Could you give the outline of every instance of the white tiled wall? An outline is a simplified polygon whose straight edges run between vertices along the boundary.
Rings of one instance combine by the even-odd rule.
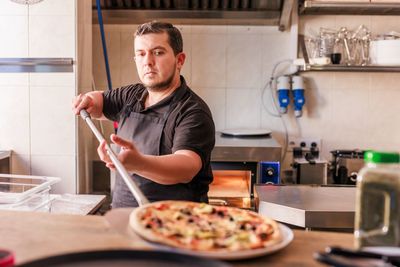
[[[65,15],[61,16],[57,15],[29,15],[29,53],[30,57],[75,57],[75,16],[69,16]]]
[[[58,177],[62,178],[60,182],[52,186],[52,192],[60,193],[63,192],[72,193],[76,192],[76,157],[74,156],[62,155],[31,155],[31,172],[35,175],[40,175]]]
[[[0,36],[2,36],[1,41],[0,57],[28,57],[28,17],[25,15],[0,15]]]
[[[66,155],[71,156],[75,154],[75,118],[72,112],[71,107],[72,99],[75,94],[74,87],[41,86],[43,87],[30,86],[30,98],[31,142],[31,153],[34,155]]]
[[[56,193],[67,192],[71,193],[76,192],[76,178],[75,117],[71,111],[71,104],[76,88],[76,73],[0,73],[0,90],[2,91],[0,101],[0,149],[13,150],[12,163],[12,172],[18,174],[42,175],[59,177],[63,180],[56,186]],[[51,0],[28,6],[15,3],[11,1],[0,1],[0,35],[3,39],[0,43],[0,57],[59,57],[76,59],[76,27],[75,0]]]
[[[274,66],[278,62],[288,59],[291,52],[290,33],[278,31],[277,27],[259,26],[177,26],[183,29],[184,47],[188,59],[184,67],[183,73],[192,89],[198,93],[208,104],[212,111],[217,130],[234,127],[263,127],[272,129],[274,137],[283,142],[284,128],[280,118],[273,116],[276,112],[271,101],[271,91],[267,89],[263,91],[264,86],[268,81]],[[330,151],[334,149],[380,149],[400,150],[400,121],[397,119],[400,113],[400,105],[396,103],[400,96],[400,76],[396,73],[355,73],[311,72],[302,74],[306,80],[306,104],[301,118],[295,118],[291,106],[288,115],[283,116],[290,136],[319,137],[322,141],[322,155],[330,160]],[[109,55],[113,65],[113,83],[122,85],[138,81],[134,62],[127,59],[132,53],[132,42],[135,25],[127,26],[107,25],[106,30],[108,42],[112,42]],[[400,32],[398,17],[393,16],[305,16],[300,18],[299,32],[308,34],[318,31],[320,27],[333,28],[347,27],[351,29],[363,24],[375,32],[394,30]],[[98,38],[98,28],[94,27],[94,42],[93,46],[95,81],[105,86],[105,73],[102,69],[101,45]],[[274,74],[285,74],[288,70],[288,63],[281,63]]]
[[[0,109],[0,149],[5,150],[12,150],[19,154],[30,155],[30,119],[29,86],[1,86]]]
[[[192,80],[191,84],[193,89],[197,87],[226,87],[227,68],[226,61],[227,34],[222,33],[226,27],[222,26],[216,26],[210,29],[211,33],[207,34],[203,33],[205,27],[201,28],[194,27],[192,30],[192,53],[187,56],[192,58],[192,75],[191,73]],[[220,27],[220,33],[216,30]]]

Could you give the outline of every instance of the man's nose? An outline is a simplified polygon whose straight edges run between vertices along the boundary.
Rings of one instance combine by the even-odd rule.
[[[147,65],[152,65],[154,62],[154,55],[151,53],[146,53],[145,57],[144,55],[143,63]]]

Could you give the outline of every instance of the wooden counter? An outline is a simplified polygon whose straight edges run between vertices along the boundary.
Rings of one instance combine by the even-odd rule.
[[[17,264],[48,256],[72,252],[92,250],[125,248],[140,249],[148,249],[149,247],[145,242],[136,237],[123,235],[113,227],[105,217],[97,216],[63,215],[40,213],[24,212],[0,211],[0,248],[15,251]],[[353,244],[353,235],[348,233],[341,233],[294,230],[294,239],[291,244],[277,253],[254,259],[230,262],[235,266],[323,266],[314,261],[312,256],[315,251],[323,250],[326,246],[337,245],[351,248]]]

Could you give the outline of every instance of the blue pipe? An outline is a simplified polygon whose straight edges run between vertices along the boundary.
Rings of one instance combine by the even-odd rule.
[[[111,75],[109,65],[107,50],[106,42],[105,38],[104,27],[103,19],[101,9],[100,0],[96,0],[97,10],[98,16],[98,20],[100,28],[101,38],[102,42],[103,52],[105,63],[106,72],[108,85],[108,90],[112,90],[112,86]],[[117,133],[118,127],[118,122],[114,122],[114,129],[115,133]]]
[[[100,0],[96,0],[97,9],[99,26],[100,26],[100,30],[102,43],[104,57],[105,63],[106,72],[107,76],[108,88],[110,90],[112,90],[112,86],[111,77],[108,59],[107,48],[106,43],[104,30],[103,19],[101,9]]]

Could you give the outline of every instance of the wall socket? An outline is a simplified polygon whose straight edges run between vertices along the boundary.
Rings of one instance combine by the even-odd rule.
[[[288,151],[293,151],[293,148],[296,147],[301,147],[303,143],[304,145],[303,149],[307,151],[310,150],[311,146],[311,144],[315,143],[316,144],[319,151],[321,151],[322,147],[322,141],[320,138],[304,137],[289,137],[288,147]]]

